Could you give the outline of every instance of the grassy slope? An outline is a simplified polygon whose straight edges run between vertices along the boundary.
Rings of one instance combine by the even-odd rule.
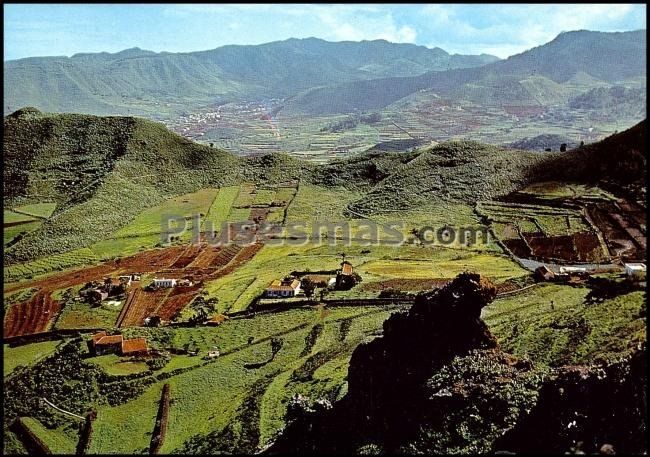
[[[497,299],[483,311],[483,317],[499,340],[504,350],[517,355],[530,357],[533,361],[553,365],[589,363],[601,359],[615,358],[625,353],[638,342],[645,340],[645,320],[642,316],[645,301],[644,292],[634,292],[588,306],[583,302],[590,289],[582,287],[572,287],[564,285],[542,284],[515,296]]]
[[[139,119],[127,118],[98,118],[90,116],[37,114],[5,118],[5,128],[9,133],[5,138],[5,180],[14,178],[14,190],[5,187],[5,201],[34,202],[38,199],[48,198],[56,200],[59,205],[51,218],[38,229],[26,236],[5,253],[5,261],[13,262],[28,260],[86,246],[107,237],[115,230],[126,225],[147,208],[160,203],[166,198],[194,191],[214,185],[231,184],[237,180],[238,162],[235,157],[225,152],[195,144],[169,132],[161,125]],[[34,143],[40,146],[35,150],[30,149]]]
[[[198,434],[206,434],[220,430],[235,422],[240,427],[258,427],[262,432],[262,440],[267,439],[282,426],[287,399],[295,392],[336,394],[344,380],[352,348],[360,341],[377,330],[390,311],[361,308],[340,308],[325,314],[318,310],[295,310],[284,313],[228,322],[217,329],[202,328],[174,330],[174,344],[181,346],[188,340],[195,341],[203,351],[217,345],[222,352],[242,346],[241,350],[221,357],[212,363],[153,385],[141,396],[125,405],[100,408],[90,452],[135,452],[147,446],[153,426],[160,390],[164,382],[170,382],[173,401],[167,438],[161,452],[168,453],[181,448],[186,440]],[[312,353],[333,350],[324,361],[331,360],[330,364],[314,374],[313,380],[290,381],[291,373],[302,366]],[[286,331],[290,332],[281,337],[285,343],[273,362],[258,368],[246,368],[246,364],[266,361],[270,355],[269,341],[249,346],[245,343],[250,335],[256,340]],[[261,410],[242,413],[241,406],[246,399],[259,394],[249,390],[268,375],[271,383],[262,390]],[[304,353],[305,340],[313,325],[324,322],[324,330],[311,349]],[[344,338],[339,337],[340,321],[348,318],[353,322]],[[118,420],[126,415],[136,415],[133,421]],[[192,363],[201,363],[200,358],[194,357]],[[216,446],[227,446],[229,443],[219,442]]]
[[[531,165],[541,160],[541,156],[531,153],[512,151],[468,141],[445,143],[426,150],[378,184],[366,195],[352,205],[353,209],[364,214],[387,211],[401,211],[424,205],[432,201],[457,201],[470,203],[500,195],[504,195],[526,184],[528,179],[527,175]]]
[[[4,346],[4,354],[3,377],[8,376],[17,366],[29,366],[35,363],[53,353],[61,341],[47,341],[43,342],[15,347]]]

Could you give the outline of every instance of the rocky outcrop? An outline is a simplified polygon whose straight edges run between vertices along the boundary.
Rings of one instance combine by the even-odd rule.
[[[605,367],[566,367],[556,370],[540,367],[502,352],[480,316],[481,309],[496,296],[496,288],[477,274],[463,273],[442,289],[421,294],[407,313],[394,314],[384,324],[384,335],[358,347],[352,355],[349,368],[347,395],[331,408],[312,409],[296,416],[267,453],[444,453],[489,453],[499,451],[524,452],[569,452],[583,449],[598,453],[604,445],[605,451],[641,452],[645,450],[645,366],[645,347],[632,359]]]

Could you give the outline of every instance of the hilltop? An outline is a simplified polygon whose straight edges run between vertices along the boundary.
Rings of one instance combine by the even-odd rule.
[[[471,67],[497,61],[495,56],[452,55],[439,48],[430,49],[423,46],[390,43],[384,40],[353,42],[329,42],[314,38],[307,38],[244,46],[230,45],[206,51],[183,53],[157,53],[134,48],[115,53],[76,54],[71,57],[35,57],[4,62],[5,114],[21,106],[34,106],[44,111],[61,112],[82,112],[90,114],[148,114],[171,110],[182,110],[219,101],[238,99],[286,97],[310,88],[352,81],[397,76],[415,76],[433,70]]]
[[[540,178],[556,179],[593,184],[601,181],[605,181],[618,187],[634,188],[642,191],[645,187],[647,175],[647,121],[644,120],[631,128],[624,131],[610,136],[599,142],[573,149],[564,154],[549,156],[549,160],[542,162],[536,166],[533,173]]]
[[[143,210],[169,197],[211,185],[226,185],[239,179],[238,159],[230,153],[194,143],[170,132],[160,124],[133,117],[100,117],[72,114],[45,114],[33,109],[19,111],[4,118],[3,158],[4,162],[4,206],[46,201],[57,202],[57,210],[39,229],[29,234],[5,252],[5,260],[24,260],[77,248],[102,238],[118,227],[125,224]]]
[[[392,173],[384,179],[361,199],[351,204],[351,209],[363,214],[370,214],[380,212],[406,210],[435,201],[459,201],[469,203],[506,194],[526,184],[529,180],[528,171],[532,165],[544,159],[540,155],[522,151],[514,151],[469,141],[452,141],[422,150],[411,160],[400,167],[393,168]]]

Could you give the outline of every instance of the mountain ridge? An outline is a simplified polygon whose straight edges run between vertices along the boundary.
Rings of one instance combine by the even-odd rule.
[[[78,53],[70,57],[32,57],[5,62],[5,115],[21,106],[34,106],[44,111],[57,112],[81,112],[89,114],[143,114],[164,103],[177,103],[187,107],[209,104],[220,98],[285,97],[315,86],[387,76],[421,74],[433,69],[457,68],[483,64],[498,58],[491,56],[452,55],[438,48],[431,49],[411,44],[397,44],[379,40],[359,42],[332,42],[313,38],[280,41],[258,45],[228,45],[209,50],[183,53],[156,52],[133,48],[114,53]]]
[[[380,79],[343,83],[335,86],[310,89],[294,97],[287,108],[290,112],[316,114],[320,115],[349,112],[352,106],[361,111],[382,108],[416,91],[430,89],[451,97],[461,98],[467,90],[469,84],[483,86],[488,93],[495,93],[492,80],[503,81],[509,77],[524,79],[532,76],[543,77],[552,82],[562,84],[569,82],[576,75],[586,76],[607,83],[619,83],[621,78],[626,79],[645,74],[646,66],[646,38],[644,30],[628,32],[599,32],[587,31],[565,32],[550,42],[505,59],[478,67],[429,72],[419,76]],[[506,105],[511,92],[507,84],[497,100]]]

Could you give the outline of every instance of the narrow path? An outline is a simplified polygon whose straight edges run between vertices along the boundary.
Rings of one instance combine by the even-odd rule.
[[[40,397],[46,404],[60,412],[69,415],[78,419],[86,421],[84,417],[83,417],[68,411],[62,409],[58,407],[52,403],[44,397]]]

